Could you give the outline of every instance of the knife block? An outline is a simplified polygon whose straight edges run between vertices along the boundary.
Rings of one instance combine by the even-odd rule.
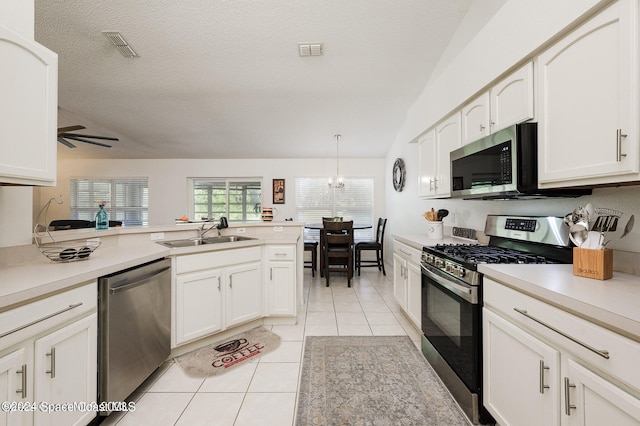
[[[613,250],[609,249],[600,250],[594,249],[585,249],[575,247],[573,250],[573,274],[577,276],[605,280],[612,278],[613,272]]]

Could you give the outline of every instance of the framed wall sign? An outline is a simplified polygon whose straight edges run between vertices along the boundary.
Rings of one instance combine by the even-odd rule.
[[[273,204],[285,204],[285,179],[273,179]]]

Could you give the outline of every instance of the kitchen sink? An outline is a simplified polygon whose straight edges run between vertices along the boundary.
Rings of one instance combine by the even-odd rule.
[[[226,236],[203,238],[196,238],[175,240],[165,241],[158,241],[159,244],[172,248],[176,248],[193,247],[203,245],[207,245],[223,243],[245,241],[251,240],[255,240],[256,238],[242,236],[232,235],[230,236]]]

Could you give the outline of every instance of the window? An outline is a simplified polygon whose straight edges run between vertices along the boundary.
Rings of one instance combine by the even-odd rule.
[[[190,182],[192,186],[193,208],[193,218],[199,220],[203,218],[217,219],[224,215],[230,221],[256,221],[261,220],[261,180],[254,178],[191,178]]]
[[[111,221],[121,221],[124,226],[140,226],[149,224],[148,213],[148,178],[139,178],[97,179],[80,178],[71,180],[71,218],[73,219],[93,221],[98,210],[98,205],[102,200],[107,202],[105,208]]]
[[[344,178],[345,187],[338,189],[329,187],[326,178],[295,178],[296,212],[297,220],[306,223],[320,223],[323,217],[341,216],[345,220],[351,220],[359,224],[373,224],[373,200],[374,182],[373,178]],[[354,230],[354,238],[360,240],[373,239],[374,229]],[[305,230],[305,239],[311,239],[318,238],[318,231]]]

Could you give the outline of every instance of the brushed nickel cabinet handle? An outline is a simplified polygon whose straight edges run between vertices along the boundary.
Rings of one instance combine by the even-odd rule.
[[[622,152],[622,138],[626,138],[628,134],[623,134],[621,129],[617,129],[616,132],[616,159],[617,163],[622,161],[622,157],[626,157],[628,155],[623,153]]]
[[[516,308],[512,308],[517,312],[532,320],[553,331],[587,349],[606,359],[610,358],[608,350],[600,350],[593,347],[579,340],[556,328],[536,318],[529,314],[524,310]]]
[[[545,389],[549,389],[549,385],[545,385],[544,376],[544,374],[545,370],[549,370],[549,367],[544,365],[544,360],[540,360],[539,363],[539,391],[542,395],[543,394]]]
[[[568,416],[572,415],[571,414],[570,410],[572,409],[576,409],[576,406],[571,404],[570,401],[570,397],[569,392],[571,388],[576,388],[575,384],[570,384],[569,378],[565,376],[564,381],[565,401],[565,414]]]
[[[0,338],[2,338],[16,332],[48,319],[68,311],[80,306],[84,303],[80,302],[75,304],[70,305],[66,308],[31,322],[23,325],[7,332],[0,334]]]
[[[16,371],[17,374],[21,374],[22,375],[21,380],[21,389],[16,390],[16,393],[21,394],[21,398],[23,398],[23,399],[27,397],[27,365],[23,364],[20,370]]]
[[[55,378],[55,347],[52,347],[50,352],[46,354],[46,356],[50,356],[50,370],[46,371],[46,373],[50,375],[52,379]]]

